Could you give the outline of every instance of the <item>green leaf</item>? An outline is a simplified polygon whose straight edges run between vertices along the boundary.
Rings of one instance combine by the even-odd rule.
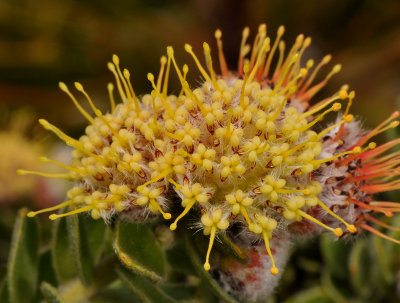
[[[9,258],[7,275],[8,283],[9,298],[11,303],[15,303],[30,302],[35,293],[36,289],[38,269],[39,253],[39,240],[40,242],[39,227],[35,218],[27,218],[27,209],[24,208],[19,211],[14,227]]]
[[[66,217],[54,220],[52,231],[52,248],[51,246],[52,262],[53,268],[56,275],[57,279],[60,284],[64,283],[74,278],[77,274],[69,245],[67,225]]]
[[[57,289],[52,286],[48,283],[46,282],[42,282],[40,288],[42,293],[44,297],[48,303],[65,303],[65,301],[59,293],[58,293]]]
[[[184,241],[179,241],[173,246],[169,249],[166,252],[168,263],[169,266],[175,271],[188,275],[196,275],[196,272],[189,258]]]
[[[53,267],[51,266],[52,262],[52,257],[51,252],[50,250],[46,250],[40,254],[39,265],[39,281],[45,281],[51,284],[56,285],[57,285],[57,281]]]
[[[349,266],[350,280],[352,285],[354,289],[357,294],[364,298],[369,298],[372,294],[373,288],[373,284],[370,282],[373,282],[370,266],[373,263],[369,255],[369,251],[367,245],[367,241],[359,239],[353,246],[349,258]]]
[[[154,281],[161,281],[165,273],[165,256],[163,251],[159,245],[156,238],[151,230],[147,225],[134,223],[128,223],[117,221],[115,229],[114,247],[118,257],[127,268],[140,275],[142,275]]]
[[[346,245],[345,241],[339,240],[334,240],[331,234],[324,234],[320,239],[320,246],[322,255],[324,262],[329,268],[330,272],[331,272],[337,277],[345,278],[348,274],[347,270],[348,266],[348,257],[349,249],[348,245]]]
[[[122,281],[131,291],[137,298],[139,302],[148,303],[175,303],[176,301],[170,297],[154,283],[144,277],[128,271],[123,269],[117,271],[119,276]]]
[[[80,279],[85,286],[89,286],[92,281],[92,271],[93,261],[90,255],[90,249],[88,245],[88,241],[84,229],[82,221],[78,215],[71,215],[67,217],[67,226],[68,236],[71,252],[72,257],[77,272]]]
[[[87,239],[93,264],[97,264],[101,257],[107,242],[109,234],[109,229],[103,220],[99,219],[100,220],[94,220],[88,216],[81,216],[79,217],[83,224]]]
[[[168,295],[176,300],[189,300],[194,298],[196,290],[196,286],[180,283],[172,283],[168,284],[160,285],[160,288]]]
[[[321,281],[324,292],[326,293],[328,297],[336,303],[347,303],[349,302],[350,296],[349,291],[344,286],[346,282],[342,285],[343,280],[341,279],[337,279],[329,270],[325,270],[322,274],[322,276]]]
[[[326,295],[322,288],[320,287],[316,287],[309,289],[302,291],[301,291],[290,298],[287,300],[283,302],[285,303],[332,303],[335,301],[330,300]]]
[[[237,301],[231,297],[226,293],[223,290],[213,278],[204,270],[202,262],[200,260],[199,256],[194,247],[191,240],[187,239],[186,243],[189,256],[190,259],[194,267],[202,279],[207,283],[209,288],[224,302],[231,303],[236,303]]]

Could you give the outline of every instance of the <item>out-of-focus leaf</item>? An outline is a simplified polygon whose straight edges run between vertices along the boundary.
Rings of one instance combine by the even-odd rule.
[[[57,289],[52,286],[48,283],[46,282],[42,282],[40,288],[43,295],[46,300],[47,303],[66,303],[64,299],[62,297],[58,292]]]
[[[191,262],[198,273],[204,280],[208,285],[209,288],[224,302],[233,303],[237,302],[236,300],[231,297],[226,293],[223,290],[213,278],[204,270],[203,265],[200,260],[199,256],[194,247],[189,239],[186,241],[187,249]]]
[[[69,245],[68,233],[67,226],[66,218],[61,218],[54,221],[52,231],[52,248],[51,246],[52,262],[53,268],[56,275],[57,279],[60,284],[64,283],[72,279],[76,276],[76,271],[73,259],[71,253]]]
[[[320,241],[320,245],[322,256],[324,260],[325,265],[329,267],[330,272],[334,274],[337,277],[343,277],[341,278],[347,277],[348,271],[347,273],[348,265],[347,267],[348,253],[348,247],[345,242],[340,240],[334,241],[331,234],[326,234],[321,237]]]
[[[42,252],[39,257],[38,281],[45,281],[50,284],[53,285],[58,285],[58,284],[53,267],[51,266],[52,262],[52,258],[50,249],[49,249]],[[36,293],[35,297],[33,298],[33,302],[39,302],[43,301],[43,295],[42,291],[38,290]]]
[[[296,294],[289,299],[284,302],[285,303],[334,303],[334,301],[333,301],[327,297],[325,293],[321,287],[313,287],[315,288],[308,289],[300,292]]]
[[[137,274],[133,272],[130,272],[125,269],[118,270],[118,274],[123,283],[128,287],[137,298],[139,302],[148,303],[172,303],[177,302],[170,297],[154,283],[144,277]]]
[[[39,265],[39,281],[45,281],[53,285],[57,285],[57,281],[53,267],[51,266],[52,262],[52,257],[50,249],[45,251],[40,254]]]
[[[159,245],[153,233],[149,227],[143,224],[129,223],[124,223],[118,220],[115,229],[114,247],[118,257],[127,268],[140,275],[142,275],[154,281],[161,281],[165,273],[165,256],[163,251]]]
[[[329,298],[336,303],[347,303],[349,302],[350,294],[348,290],[342,286],[344,285],[340,285],[339,280],[335,278],[335,277],[329,270],[325,270],[322,274],[322,280],[321,278],[322,286],[322,287],[324,291]]]
[[[88,216],[80,216],[79,219],[82,220],[88,243],[88,248],[90,249],[90,253],[92,260],[93,264],[97,264],[104,250],[108,237],[109,233],[109,229],[103,220],[94,220]]]
[[[166,254],[169,266],[175,271],[176,271],[189,275],[194,275],[197,273],[196,272],[190,260],[187,252],[185,243],[182,241],[180,241],[166,251]]]
[[[67,223],[68,237],[70,245],[71,253],[77,273],[83,284],[87,286],[91,284],[92,280],[92,270],[93,261],[90,255],[90,249],[88,245],[88,241],[84,229],[83,224],[80,219],[78,215],[71,215],[67,217]]]
[[[17,303],[30,302],[36,291],[37,275],[39,256],[39,240],[40,242],[39,227],[35,218],[27,218],[27,209],[21,209],[18,214],[14,227],[8,265],[7,279],[8,281],[9,301],[12,303]]]
[[[178,283],[172,284],[173,283],[169,284],[160,285],[160,288],[168,295],[176,300],[188,300],[193,299],[196,291],[196,287],[191,285]]]
[[[90,302],[93,303],[108,303],[112,302],[125,303],[142,303],[135,298],[134,298],[129,290],[121,287],[122,288],[116,289],[108,289],[101,291],[93,297],[91,298]]]
[[[373,290],[372,283],[370,267],[371,261],[367,245],[367,241],[363,240],[359,240],[354,244],[349,257],[349,268],[350,280],[353,287],[357,294],[358,294],[362,297],[367,298],[371,295]]]
[[[390,284],[394,282],[395,278],[394,273],[391,271],[389,259],[387,258],[385,246],[387,240],[383,239],[382,238],[372,234],[371,238],[373,245],[373,250],[375,254],[375,258],[379,269],[379,274],[380,278],[376,277],[378,279],[382,279],[383,284]]]

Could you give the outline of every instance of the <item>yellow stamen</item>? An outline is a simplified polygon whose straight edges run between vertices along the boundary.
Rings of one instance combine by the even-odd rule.
[[[282,67],[284,69],[280,76],[279,81],[276,85],[274,89],[271,94],[271,95],[275,95],[278,91],[282,85],[285,79],[287,74],[289,71],[291,66],[300,58],[298,54],[296,54],[298,53],[294,54],[289,62],[286,66]]]
[[[266,37],[264,41],[263,40],[262,46],[258,54],[257,59],[255,63],[249,76],[249,82],[252,82],[260,66],[262,59],[266,54],[269,50],[270,46],[270,38]]]
[[[322,208],[328,213],[335,218],[342,222],[346,227],[348,231],[352,233],[356,233],[357,231],[356,227],[352,224],[348,224],[346,221],[336,214],[320,200],[318,198],[318,205]]]
[[[311,162],[315,165],[316,165],[332,161],[345,155],[352,154],[359,154],[361,153],[361,149],[358,145],[357,147],[353,148],[353,150],[341,153],[329,158],[323,159],[314,160]]]
[[[132,101],[133,96],[131,96],[128,85],[121,71],[119,64],[119,58],[118,56],[114,54],[112,57],[112,60],[113,62],[120,79],[125,90],[127,101]]]
[[[69,174],[56,174],[48,173],[33,171],[18,169],[17,172],[20,175],[36,175],[49,178],[60,178],[71,179],[71,175]]]
[[[249,64],[252,69],[253,69],[257,54],[259,54],[259,51],[262,44],[266,36],[266,24],[261,24],[259,26],[257,34],[254,40]]]
[[[334,229],[324,224],[313,217],[302,211],[303,210],[298,209],[297,212],[300,215],[304,218],[310,221],[315,223],[320,226],[332,232],[338,237],[342,236],[343,234],[343,232],[341,228],[338,228]]]
[[[221,40],[222,34],[221,30],[217,29],[215,33],[215,37],[217,41],[218,53],[219,57],[219,61],[220,65],[221,73],[223,76],[228,76],[229,72],[224,54],[223,49],[222,41]]]
[[[243,68],[244,58],[247,54],[250,48],[249,45],[246,45],[246,41],[248,37],[250,32],[249,27],[245,27],[243,30],[242,34],[242,38],[239,53],[238,72],[238,73],[240,77],[243,73]]]
[[[209,257],[210,255],[213,244],[215,237],[216,231],[216,227],[214,224],[212,227],[211,225],[211,230],[210,235],[209,244],[206,256],[206,262],[204,264],[204,269],[207,271],[211,270],[210,269]]]
[[[265,66],[264,71],[262,76],[265,77],[269,76],[268,75],[270,66],[275,52],[280,40],[283,35],[285,30],[284,26],[281,25],[278,29],[276,39],[270,53],[269,53],[267,61]],[[281,56],[280,57],[281,59]]]
[[[188,44],[185,44],[184,48],[186,52],[188,52],[193,58],[200,72],[203,76],[206,82],[211,82],[211,78],[210,77],[200,63],[197,57],[194,53],[192,49],[192,46]]]
[[[273,78],[275,78],[278,74],[279,70],[280,71],[283,61],[285,50],[285,43],[284,41],[280,41],[279,44],[279,56],[277,64],[274,71],[272,79]]]
[[[182,188],[182,186],[178,184],[171,178],[167,178],[167,181],[174,185],[177,190],[180,191]]]
[[[346,115],[348,116],[343,116],[341,121],[328,127],[319,133],[317,137],[319,141],[319,139],[320,139],[327,133],[331,130],[335,128],[340,125],[343,125],[345,123],[351,123],[349,122],[353,121],[354,117],[353,115]]]
[[[61,82],[59,82],[59,88],[68,95],[73,102],[74,104],[84,117],[91,123],[95,122],[94,121],[92,117],[88,114],[86,110],[84,110],[76,99],[73,95],[69,90],[65,83]]]
[[[327,55],[325,56],[324,56],[320,63],[316,66],[312,73],[305,84],[304,85],[301,90],[301,92],[305,91],[311,84],[314,80],[317,74],[322,67],[330,62],[331,58],[331,55]]]
[[[182,87],[184,90],[186,95],[190,98],[195,101],[196,105],[199,107],[204,117],[207,114],[202,103],[200,102],[194,93],[190,90],[188,82],[184,79],[178,67],[174,57],[174,53],[173,49],[171,46],[167,47],[167,53],[169,58],[171,58],[173,64],[176,71]]]
[[[174,114],[168,103],[167,103],[165,98],[162,95],[158,89],[154,82],[154,76],[152,73],[148,73],[147,75],[147,79],[151,82],[153,88],[156,93],[157,96],[159,97],[163,104],[170,118],[174,116]]]
[[[83,87],[79,82],[74,82],[76,89],[82,93],[88,101],[93,111],[96,115],[110,130],[117,139],[119,139],[119,141],[122,141],[122,139],[119,135],[113,128],[110,124],[104,117],[101,112],[94,104],[92,100]]]
[[[83,175],[87,174],[87,173],[84,169],[80,169],[73,167],[68,166],[62,163],[55,160],[49,159],[46,157],[41,157],[38,159],[42,162],[52,163],[57,165],[63,168],[77,173]]]
[[[127,97],[122,87],[120,77],[119,77],[114,64],[110,62],[107,65],[108,68],[113,74],[117,85],[118,91],[123,102],[127,102]]]
[[[194,200],[193,198],[190,203],[186,206],[183,212],[175,219],[174,223],[171,224],[170,227],[171,230],[175,230],[177,228],[177,224],[179,220],[185,216],[190,210],[196,202],[195,198]]]
[[[267,233],[264,229],[262,233],[266,248],[268,254],[271,260],[272,266],[270,270],[271,274],[276,275],[280,272],[279,271],[277,267],[275,266],[275,262],[270,248],[269,241],[269,237]]]
[[[209,45],[205,42],[204,41],[203,46],[206,61],[211,77],[213,85],[216,90],[220,90],[220,89],[217,83],[215,73],[213,69],[212,62],[211,53]]]
[[[157,88],[160,92],[161,91],[161,87],[163,75],[164,74],[165,66],[167,62],[167,58],[164,56],[162,56],[160,60],[160,70],[157,79]]]
[[[312,108],[300,116],[303,118],[305,118],[310,116],[314,114],[323,109],[329,105],[333,102],[340,99],[342,100],[346,99],[348,95],[346,91],[344,90],[340,90],[338,94],[330,98],[321,104]]]
[[[188,65],[184,64],[182,68],[183,74],[183,78],[186,83],[186,78],[189,70]],[[179,96],[182,96],[184,92],[184,89],[182,88],[179,94]]]
[[[313,121],[304,126],[300,128],[299,129],[300,132],[302,132],[308,129],[324,118],[327,114],[333,111],[339,111],[341,108],[341,104],[339,103],[334,103],[331,108],[325,111],[314,119]]]
[[[71,211],[67,213],[59,214],[53,214],[49,216],[50,221],[51,220],[55,220],[59,218],[75,214],[77,214],[88,211],[94,208],[92,207],[94,206],[90,205],[88,206],[87,206]]]
[[[169,213],[165,213],[162,209],[160,205],[154,200],[156,199],[150,199],[150,202],[152,205],[154,207],[162,214],[164,219],[169,220],[171,218],[171,214]]]
[[[145,187],[150,184],[154,183],[165,177],[173,171],[170,169],[166,169],[157,176],[154,178],[137,187],[136,191],[137,190],[139,192]]]
[[[241,89],[240,101],[240,105],[244,110],[244,100],[245,94],[244,96],[245,89],[248,79],[249,64],[247,63],[245,63],[243,68],[244,72],[244,78],[243,83]]]
[[[124,69],[123,73],[128,85],[130,93],[134,101],[136,113],[140,113],[140,107],[138,98],[137,98],[132,86],[130,79],[130,72],[126,69]]]
[[[111,83],[108,83],[107,87],[108,93],[109,91],[109,96],[111,108],[111,112],[114,112],[115,108],[115,101],[113,93],[114,87],[115,86]]]
[[[27,214],[28,217],[33,217],[39,214],[52,211],[57,210],[66,206],[70,205],[72,202],[72,200],[68,200],[55,206],[39,210],[40,211],[32,211]]]
[[[167,96],[168,85],[170,69],[171,61],[171,57],[172,56],[168,55],[168,59],[167,64],[166,71],[164,79],[163,88],[162,93],[164,98],[168,97]]]
[[[250,219],[247,212],[245,207],[244,206],[240,206],[240,211],[245,219],[248,225],[249,230],[252,231],[254,230],[254,225]]]

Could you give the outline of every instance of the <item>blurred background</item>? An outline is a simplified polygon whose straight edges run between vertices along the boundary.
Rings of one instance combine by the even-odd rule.
[[[107,111],[109,102],[106,86],[113,78],[105,66],[114,53],[118,54],[124,67],[130,70],[135,91],[140,95],[150,92],[150,85],[145,77],[148,72],[158,73],[160,56],[166,53],[166,45],[174,46],[178,64],[189,63],[191,84],[201,80],[190,59],[183,49],[184,43],[190,43],[199,54],[203,42],[208,41],[215,51],[214,30],[220,28],[223,32],[224,50],[231,70],[236,67],[242,28],[250,25],[252,39],[260,23],[267,23],[269,35],[274,39],[278,26],[282,24],[286,27],[284,39],[290,45],[301,32],[314,41],[304,57],[319,60],[326,54],[334,55],[330,67],[340,62],[343,66],[342,72],[331,80],[318,97],[328,97],[346,82],[357,93],[353,111],[361,116],[366,126],[374,126],[400,106],[400,0],[327,0],[323,1],[283,0],[174,0],[170,1],[160,0],[1,0],[0,5],[0,200],[0,279],[5,271],[9,240],[16,209],[24,204],[36,209],[62,200],[65,184],[20,177],[14,173],[17,168],[37,169],[39,156],[44,153],[62,161],[68,158],[68,151],[60,147],[54,137],[41,130],[37,125],[37,118],[45,118],[75,137],[79,136],[86,124],[71,102],[58,88],[58,82],[63,81],[70,85],[75,81],[82,82],[100,108]],[[298,253],[290,266],[284,287],[294,293],[308,285],[318,284],[321,255],[318,249],[318,240],[301,246],[305,254]],[[295,286],[303,270],[315,279],[308,284],[308,279]],[[171,87],[179,91],[176,80]]]

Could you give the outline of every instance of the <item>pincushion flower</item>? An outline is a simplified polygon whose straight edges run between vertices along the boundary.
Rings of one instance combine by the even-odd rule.
[[[38,120],[43,127],[51,131],[73,149],[71,165],[58,164],[68,171],[62,176],[75,182],[68,194],[68,200],[55,207],[29,213],[28,216],[69,206],[70,212],[50,215],[51,220],[82,212],[89,212],[94,219],[103,218],[107,221],[113,214],[121,214],[137,221],[144,221],[160,215],[166,220],[171,220],[170,230],[178,228],[180,220],[193,208],[201,209],[198,221],[209,241],[204,269],[211,269],[210,256],[214,241],[218,234],[227,232],[237,244],[252,247],[263,245],[270,273],[255,276],[260,279],[279,274],[278,264],[285,265],[290,239],[297,234],[315,234],[327,229],[337,237],[357,233],[360,228],[379,233],[367,221],[379,222],[369,214],[379,212],[389,215],[400,210],[399,203],[374,201],[373,194],[399,188],[399,152],[385,153],[399,143],[399,139],[378,146],[370,140],[381,132],[399,125],[397,111],[375,129],[366,132],[350,112],[355,93],[345,85],[331,96],[322,100],[312,100],[332,76],[340,71],[341,65],[335,65],[321,82],[314,81],[320,71],[331,59],[330,55],[325,56],[315,67],[312,58],[302,65],[302,57],[312,39],[300,34],[291,48],[285,53],[285,44],[281,39],[285,28],[280,26],[273,41],[267,36],[266,25],[261,25],[251,48],[247,41],[249,29],[243,31],[237,72],[229,71],[224,56],[220,30],[216,31],[220,72],[216,72],[209,45],[204,42],[205,68],[188,43],[184,48],[191,56],[205,81],[200,87],[192,87],[186,80],[188,66],[178,67],[172,47],[167,47],[167,56],[161,58],[161,67],[157,77],[150,73],[146,75],[152,87],[151,93],[138,98],[133,89],[128,69],[121,70],[119,59],[115,54],[108,66],[115,78],[115,83],[121,103],[116,104],[113,84],[108,85],[111,107],[110,113],[101,113],[80,83],[75,83],[75,88],[89,104],[93,114],[86,111],[64,82],[59,86],[70,98],[89,123],[85,135],[78,139],[72,138],[45,120]],[[168,78],[174,70],[182,86],[180,95],[169,94]],[[322,121],[327,114],[332,112],[339,113],[336,123],[326,126]],[[177,200],[183,207],[181,214],[173,217],[169,210]],[[278,250],[270,245],[283,239]],[[22,174],[35,173],[21,170]]]

